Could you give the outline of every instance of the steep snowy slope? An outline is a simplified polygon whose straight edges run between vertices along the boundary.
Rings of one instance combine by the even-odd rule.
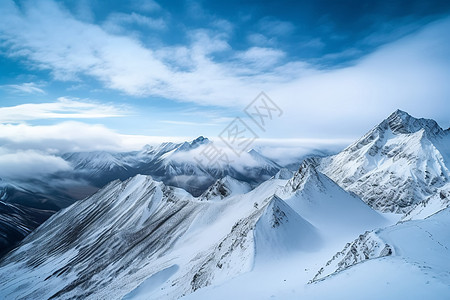
[[[434,299],[442,299],[448,297],[448,293],[442,293],[442,286],[450,287],[450,263],[448,259],[450,252],[450,234],[447,229],[450,224],[450,210],[446,209],[424,220],[418,220],[401,223],[382,229],[371,232],[367,232],[352,243],[347,245],[344,250],[336,254],[319,272],[313,279],[317,280],[336,275],[341,278],[350,274],[356,279],[362,273],[366,277],[371,274],[383,283],[391,279],[382,279],[386,275],[382,267],[388,265],[389,270],[398,265],[398,270],[394,271],[403,281],[412,282],[420,278],[422,282],[427,284],[427,298]],[[380,292],[372,296],[377,295],[381,298],[384,293]],[[321,286],[326,286],[327,278]],[[397,291],[407,293],[407,289]],[[372,263],[365,266],[371,259]],[[422,296],[412,297],[418,299]]]
[[[303,217],[314,225],[322,229],[324,233],[331,239],[338,235],[341,239],[344,234],[348,236],[357,234],[362,230],[383,225],[386,221],[382,216],[371,208],[355,195],[347,192],[340,187],[325,175],[316,170],[317,160],[313,158],[304,160],[299,169],[288,182],[283,190],[278,193],[291,207]]]
[[[450,292],[450,265],[449,261],[450,237],[448,229],[450,218],[450,211],[447,209],[427,219],[406,222],[379,230],[370,231],[360,236],[340,251],[328,262],[320,250],[310,254],[305,254],[266,264],[264,268],[256,269],[218,286],[207,287],[183,298],[187,300],[232,299],[371,299],[431,299],[446,300]],[[315,282],[308,283],[317,274]],[[321,275],[316,273],[322,267]],[[328,260],[334,255],[330,253]]]
[[[336,155],[322,159],[319,169],[345,189],[354,192],[375,209],[386,212],[407,212],[411,205],[425,199],[435,193],[437,189],[449,181],[450,173],[448,166],[450,157],[450,134],[440,128],[436,122],[432,120],[414,118],[402,111],[397,110],[359,140]]]

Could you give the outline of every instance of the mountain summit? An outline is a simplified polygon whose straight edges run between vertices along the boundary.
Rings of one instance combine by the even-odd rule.
[[[440,135],[444,133],[444,130],[439,126],[437,122],[431,119],[426,119],[422,118],[418,119],[413,117],[406,112],[398,109],[389,116],[386,120],[382,122],[379,126],[385,122],[388,124],[393,133],[398,134],[409,134],[414,133],[422,129],[428,134],[433,135]]]
[[[433,194],[450,179],[450,172],[448,168],[450,156],[449,149],[450,136],[433,120],[415,118],[403,111],[397,110],[357,141],[336,155],[324,158],[321,160],[319,169],[342,187],[357,194],[367,203],[374,208],[386,212],[407,212],[411,205],[425,199]]]

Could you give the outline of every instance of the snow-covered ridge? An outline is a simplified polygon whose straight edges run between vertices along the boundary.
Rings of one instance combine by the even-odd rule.
[[[444,130],[439,126],[437,122],[431,119],[415,118],[405,112],[400,110],[397,110],[389,116],[386,120],[392,132],[399,134],[407,134],[414,133],[418,131],[423,129],[429,134],[433,136],[438,135],[444,134]]]
[[[366,231],[365,233],[360,235],[356,240],[351,243],[347,243],[343,250],[337,253],[327,262],[325,266],[321,268],[310,282],[310,283],[325,279],[327,277],[342,271],[350,267],[367,260],[393,255],[394,251],[393,247],[386,243],[379,237],[377,236],[376,232],[372,232]]]

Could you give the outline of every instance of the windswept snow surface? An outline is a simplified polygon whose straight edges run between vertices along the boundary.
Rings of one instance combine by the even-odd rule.
[[[320,261],[325,262],[326,251],[320,251],[310,254],[306,253],[274,262],[270,261],[251,272],[235,278],[220,286],[207,287],[183,298],[200,300],[205,299],[393,299],[447,299],[450,294],[450,233],[448,229],[450,225],[450,209],[446,209],[429,218],[422,220],[410,221],[369,232],[356,240],[344,249],[348,255],[337,255],[332,258],[338,261],[346,260],[348,265],[323,279],[310,284],[307,283],[317,274],[318,269],[317,265]],[[332,259],[327,267],[339,268]],[[393,249],[391,253],[384,251],[387,244]],[[376,247],[377,243],[383,247]]]

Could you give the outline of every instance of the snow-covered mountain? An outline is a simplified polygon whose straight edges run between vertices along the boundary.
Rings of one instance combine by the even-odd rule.
[[[63,157],[71,162],[76,171],[71,178],[81,177],[91,183],[111,176],[115,179],[93,195],[57,212],[23,240],[21,244],[0,260],[0,299],[177,299],[181,297],[188,299],[270,298],[291,299],[370,298],[447,299],[450,289],[448,256],[450,237],[445,229],[450,225],[449,130],[443,130],[432,120],[416,119],[401,111],[396,111],[359,140],[336,155],[328,157],[311,157],[304,160],[295,173],[285,169],[251,149],[240,162],[205,167],[191,159],[211,142],[202,137],[182,144],[166,143],[156,147],[147,146],[140,151],[121,153],[96,152],[67,154]],[[14,233],[25,235],[41,221],[19,202],[12,202],[11,184],[5,183],[0,202],[0,225]],[[411,284],[421,288],[419,292],[410,289]],[[29,191],[18,186],[14,189],[23,193]],[[139,172],[153,175],[134,175]]]
[[[273,176],[280,168],[277,164],[253,150],[243,154],[245,164],[236,163],[208,166],[202,166],[193,158],[201,147],[207,146],[210,142],[207,138],[199,137],[190,142],[178,143],[164,143],[156,147],[146,146],[140,151],[116,153],[104,151],[66,153],[60,156],[71,164],[73,170],[56,174],[49,178],[44,178],[30,182],[16,184],[0,180],[0,200],[5,202],[3,207],[0,211],[0,217],[6,225],[0,227],[0,235],[3,240],[4,247],[0,250],[0,256],[13,246],[54,212],[90,195],[106,184],[117,179],[125,180],[138,174],[146,174],[169,185],[183,188],[196,196],[206,191],[215,181],[230,175],[248,185],[254,186]],[[33,218],[28,211],[33,212]],[[245,187],[246,191],[251,187]]]
[[[450,179],[450,134],[448,130],[444,131],[434,120],[422,119],[417,119],[402,111],[397,110],[360,139],[336,155],[321,159],[320,170],[344,188],[355,193],[371,206],[379,211],[402,212],[407,212],[412,205],[431,196]]]
[[[310,253],[327,245],[328,230],[346,231],[350,234],[384,224],[385,219],[355,196],[347,193],[324,175],[319,174],[312,166],[306,165],[291,180],[273,179],[267,181],[249,192],[249,186],[228,176],[218,181],[202,197],[196,198],[181,189],[167,186],[161,182],[155,181],[149,176],[138,175],[124,182],[114,181],[92,196],[57,213],[24,240],[21,246],[7,255],[0,264],[0,284],[5,287],[0,295],[9,298],[66,298],[79,297],[96,299],[101,298],[133,298],[174,299],[207,286],[220,284],[243,273],[251,271],[256,264],[300,253]]]
[[[86,179],[93,184],[100,187],[115,179],[123,180],[138,174],[150,175],[154,178],[170,185],[180,187],[197,196],[204,192],[215,181],[228,175],[239,180],[255,185],[268,179],[279,171],[281,167],[271,160],[265,157],[253,149],[244,154],[238,162],[231,161],[228,163],[207,165],[199,163],[199,148],[205,147],[211,143],[207,138],[201,136],[190,142],[176,143],[164,143],[156,147],[146,146],[140,151],[119,153],[113,153],[102,151],[69,153],[61,156],[74,167],[76,174]]]
[[[346,191],[340,187],[328,177],[317,170],[317,160],[312,158],[308,158],[301,164],[299,169],[278,194],[297,212],[310,222],[323,229],[328,238],[332,239],[336,235],[340,235],[341,237],[345,234],[353,235],[358,233],[365,228],[372,228],[383,224],[384,220],[382,216],[371,208],[355,195]]]

